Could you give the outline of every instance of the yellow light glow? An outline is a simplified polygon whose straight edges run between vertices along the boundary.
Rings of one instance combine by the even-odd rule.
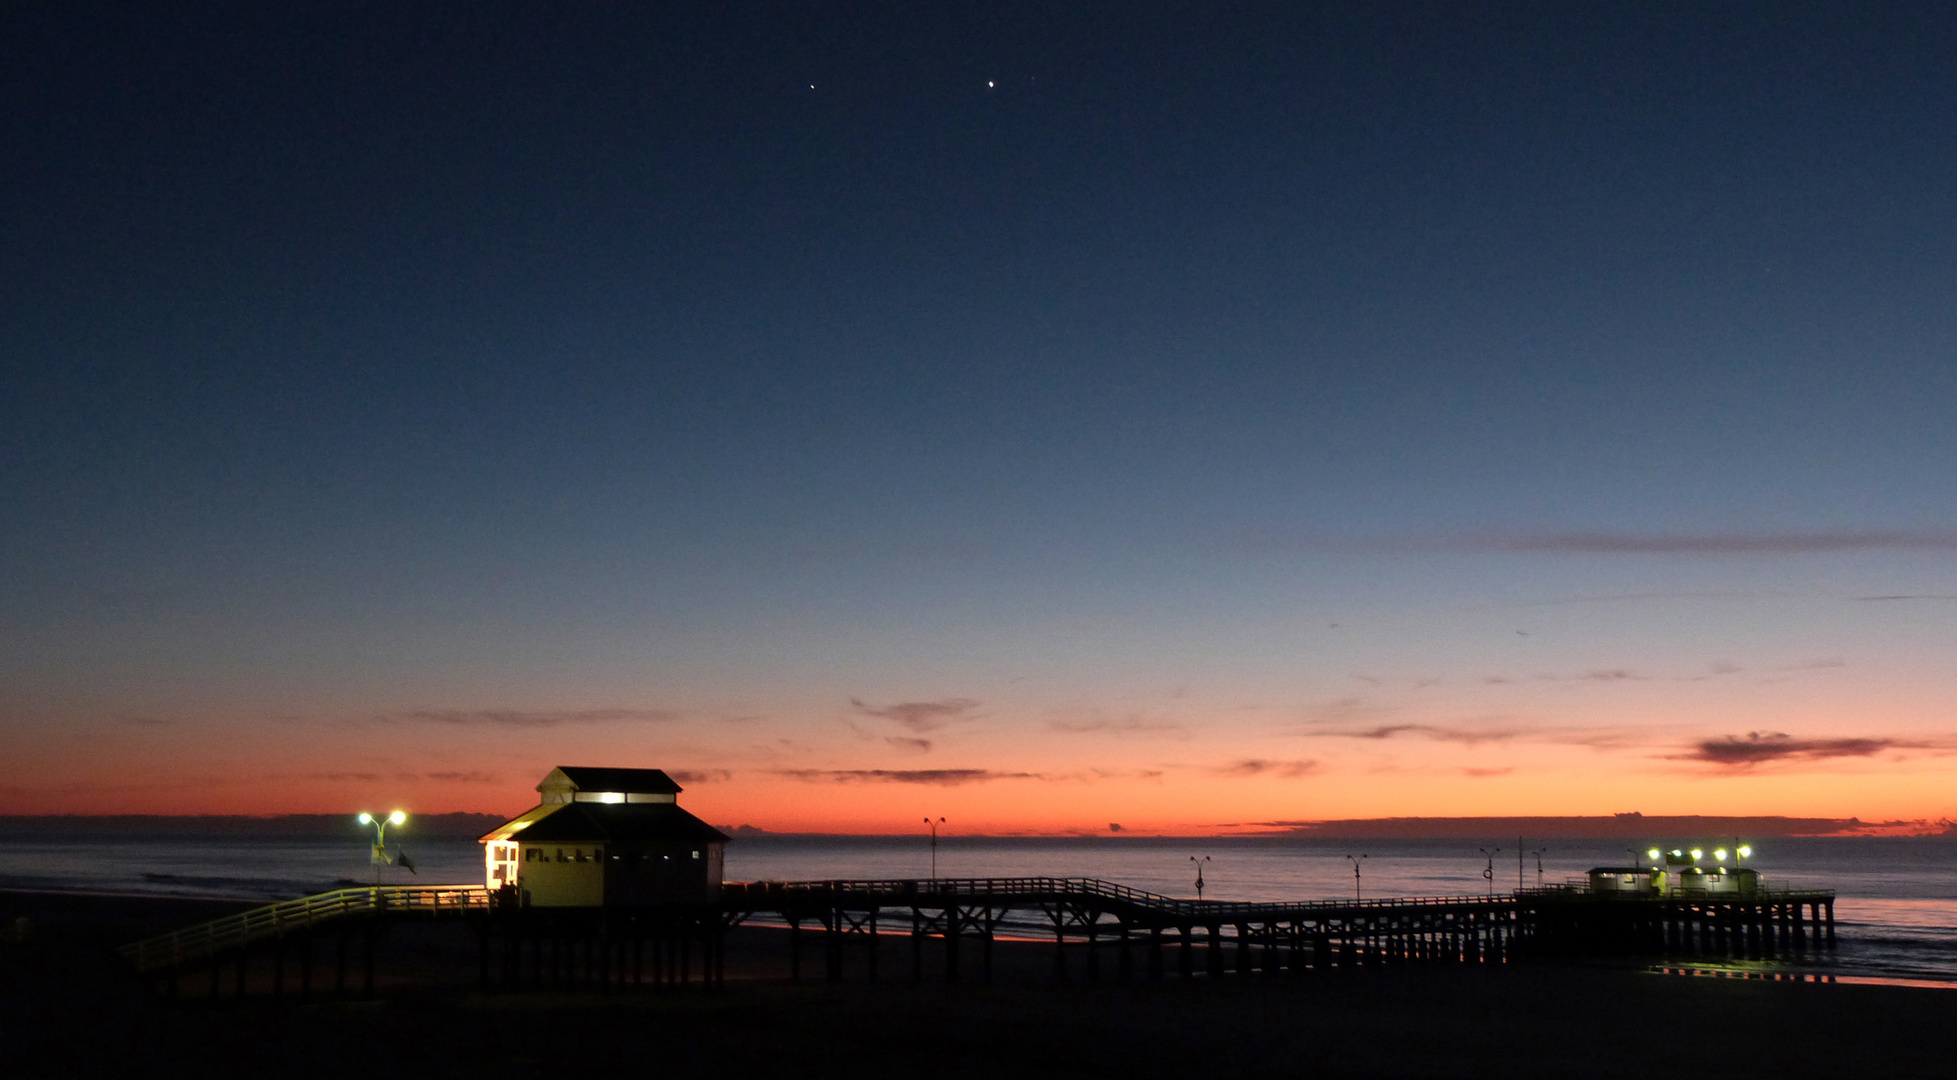
[[[391,813],[388,820],[391,824],[400,825],[408,818],[404,811],[396,810]]]
[[[373,820],[371,815],[365,812],[361,812],[357,817],[358,823],[365,825],[372,824]]]
[[[1648,850],[1647,855],[1650,858],[1654,860],[1661,858],[1662,853],[1659,849],[1653,848]]]
[[[1723,862],[1727,856],[1727,851],[1723,848],[1719,848],[1714,851],[1714,857],[1716,861]]]
[[[1696,862],[1703,858],[1703,850],[1701,849],[1695,848],[1690,850],[1690,857]]]
[[[1750,846],[1743,845],[1738,848],[1738,854],[1740,858],[1748,858],[1752,856],[1753,852]]]

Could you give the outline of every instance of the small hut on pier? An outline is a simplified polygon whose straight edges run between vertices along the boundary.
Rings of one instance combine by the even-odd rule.
[[[1753,896],[1759,891],[1758,873],[1751,868],[1705,867],[1693,865],[1668,869],[1660,867],[1600,867],[1591,869],[1588,874],[1589,893],[1594,896],[1623,898],[1640,897]]]
[[[724,847],[729,837],[676,805],[682,788],[660,769],[557,767],[539,783],[540,804],[484,835],[487,884],[491,890],[512,890],[519,905],[537,907],[629,907],[701,903],[718,898],[722,884]]]

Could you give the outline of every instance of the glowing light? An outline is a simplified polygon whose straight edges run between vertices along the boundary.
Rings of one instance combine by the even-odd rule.
[[[1713,853],[1716,861],[1723,862],[1727,856],[1727,851],[1723,848],[1717,848]]]
[[[1747,858],[1751,857],[1753,853],[1751,847],[1747,845],[1742,845],[1737,849],[1737,853],[1740,858]]]
[[[397,810],[389,814],[388,822],[397,826],[403,824],[407,818],[405,812]]]
[[[1661,858],[1662,852],[1656,848],[1648,849],[1647,856],[1654,860]]]
[[[372,816],[366,812],[362,812],[357,817],[358,824],[367,825],[372,824],[373,820]]]
[[[994,88],[997,84],[993,81],[989,79],[987,84],[988,88]]]
[[[1690,855],[1696,864],[1696,862],[1703,858],[1703,849],[1695,848],[1690,850]]]

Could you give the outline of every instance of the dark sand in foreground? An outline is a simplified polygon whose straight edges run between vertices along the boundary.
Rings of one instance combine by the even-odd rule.
[[[1622,970],[1546,964],[1492,968],[1394,968],[1277,979],[1053,983],[1047,945],[1000,946],[998,982],[912,985],[903,943],[884,946],[884,982],[788,985],[778,979],[779,932],[744,930],[731,965],[724,991],[583,990],[485,994],[473,989],[473,955],[456,940],[400,935],[377,1002],[230,1000],[204,1002],[199,977],[180,1004],[155,1000],[105,947],[238,907],[221,903],[0,893],[0,915],[29,914],[34,932],[0,959],[0,1018],[7,1076],[391,1077],[422,1076],[738,1077],[1355,1076],[1648,1077],[1653,1075],[1942,1076],[1957,1074],[1957,991],[1655,976]]]

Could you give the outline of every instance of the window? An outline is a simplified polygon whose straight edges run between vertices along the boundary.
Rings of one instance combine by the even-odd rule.
[[[701,858],[701,853],[697,850],[691,852],[692,859],[697,860]]]

